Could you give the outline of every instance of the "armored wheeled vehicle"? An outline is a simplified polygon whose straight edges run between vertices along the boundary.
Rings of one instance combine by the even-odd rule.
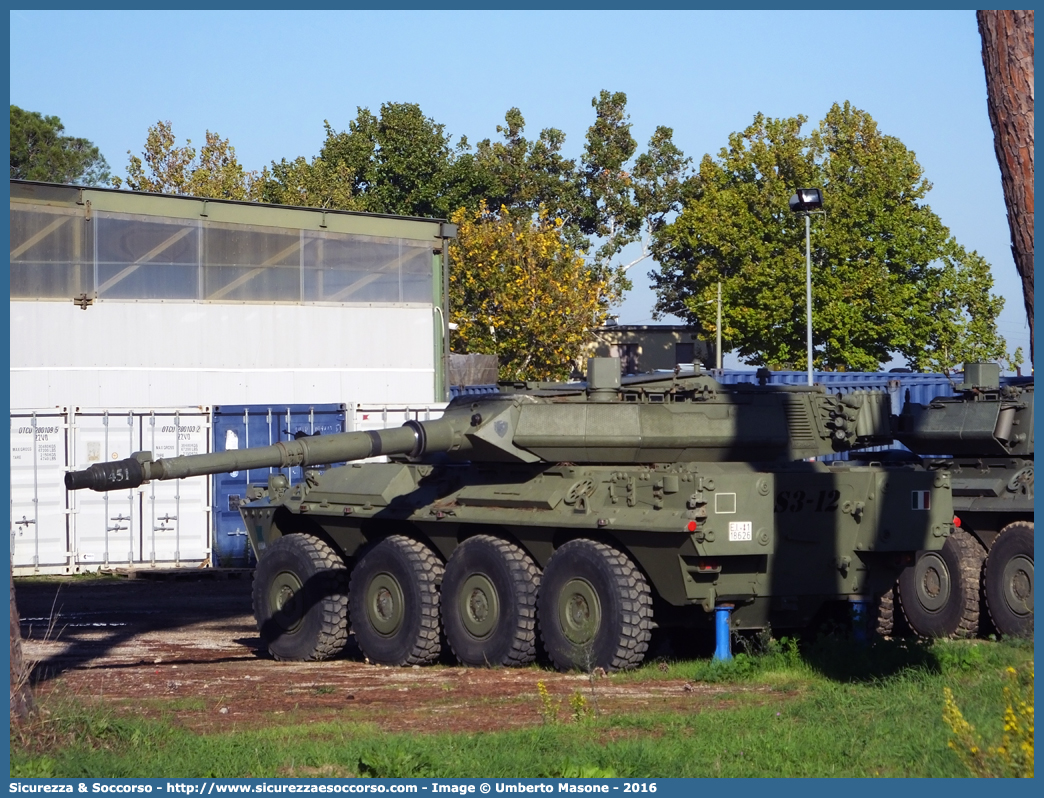
[[[971,636],[994,629],[1004,635],[1028,636],[1033,633],[1033,513],[1034,481],[1033,382],[1001,384],[999,366],[989,363],[966,363],[963,383],[956,385],[953,395],[935,397],[926,405],[907,401],[898,420],[897,439],[916,454],[927,471],[950,474],[956,523],[961,524],[939,550],[920,553],[914,565],[902,573],[896,586],[903,617],[897,620],[891,594],[885,594],[884,623],[906,620],[912,632],[926,637]]]
[[[370,662],[394,665],[424,664],[438,659],[444,638],[458,661],[473,666],[523,665],[534,660],[539,639],[554,665],[562,669],[627,669],[643,661],[654,625],[711,629],[724,610],[733,629],[804,626],[829,602],[864,601],[888,589],[918,550],[938,551],[952,531],[951,476],[945,469],[808,461],[819,455],[892,440],[888,395],[869,391],[834,396],[818,386],[721,385],[704,372],[621,378],[619,360],[593,358],[584,383],[535,386],[499,394],[460,397],[437,419],[382,430],[300,438],[262,448],[154,460],[148,452],[66,475],[69,489],[132,490],[148,481],[248,469],[305,466],[304,480],[292,486],[282,472],[273,472],[240,508],[258,558],[252,600],[261,638],[276,659],[323,659],[340,653],[351,633]],[[390,462],[352,462],[384,455]]]

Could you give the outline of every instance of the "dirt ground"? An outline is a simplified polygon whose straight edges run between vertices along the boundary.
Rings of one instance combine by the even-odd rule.
[[[781,701],[787,697],[764,688],[695,684],[671,677],[667,664],[646,679],[556,673],[546,668],[485,670],[443,664],[426,667],[398,668],[369,665],[352,644],[342,659],[317,663],[280,663],[270,658],[261,646],[250,608],[250,572],[181,572],[176,579],[139,578],[105,579],[62,578],[15,580],[26,659],[34,664],[35,692],[42,699],[103,703],[117,712],[155,717],[172,717],[183,726],[205,733],[278,724],[352,720],[396,732],[481,732],[537,725],[543,722],[537,683],[543,681],[564,718],[569,716],[569,697],[579,690],[600,715],[647,710],[690,712],[723,708],[736,702]]]

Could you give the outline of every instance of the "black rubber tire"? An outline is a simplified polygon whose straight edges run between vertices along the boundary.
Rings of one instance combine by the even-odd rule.
[[[901,573],[898,581],[900,602],[904,616],[914,634],[924,638],[967,637],[977,635],[980,628],[982,588],[982,573],[986,552],[978,540],[962,529],[956,529],[946,540],[941,551],[920,552],[915,562]]]
[[[536,654],[536,597],[542,574],[533,561],[519,546],[492,536],[480,535],[465,540],[455,549],[446,566],[441,591],[443,628],[449,645],[460,663],[475,667],[506,666],[518,667],[534,662]]]
[[[898,582],[895,582],[890,589],[878,597],[875,608],[874,631],[877,636],[887,638],[908,637],[912,633],[901,610],[898,598]]]
[[[985,590],[987,605],[991,620],[999,633],[1006,636],[1029,637],[1034,633],[1033,586],[1034,527],[1033,522],[1019,521],[1009,524],[1003,528],[994,542],[987,557],[985,569]]]
[[[605,544],[587,539],[569,541],[554,552],[544,572],[537,598],[539,627],[545,650],[557,669],[564,671],[577,669],[588,672],[600,667],[608,671],[633,668],[642,663],[651,636],[652,612],[651,593],[646,579],[626,555]]]
[[[254,572],[252,595],[253,610],[262,642],[275,659],[290,661],[327,659],[341,654],[348,640],[348,571],[342,558],[324,541],[311,535],[294,533],[284,536],[266,547]]]
[[[440,652],[439,586],[442,580],[444,568],[438,557],[424,544],[402,535],[392,535],[374,544],[359,558],[351,572],[349,614],[356,642],[364,655],[373,663],[396,666],[428,664],[438,659]]]

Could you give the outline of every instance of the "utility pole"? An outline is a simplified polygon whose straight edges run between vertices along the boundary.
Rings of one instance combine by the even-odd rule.
[[[719,371],[723,368],[722,339],[722,290],[721,281],[719,280],[717,286],[717,321],[716,328],[717,332],[716,353],[716,366]]]

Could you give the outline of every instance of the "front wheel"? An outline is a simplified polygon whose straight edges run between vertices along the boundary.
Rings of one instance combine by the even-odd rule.
[[[933,638],[974,636],[979,632],[980,615],[982,568],[986,551],[979,542],[965,530],[958,529],[947,538],[941,550],[921,552],[913,565],[908,567],[901,573],[898,581],[899,595],[903,613],[913,632],[922,637]]]
[[[636,667],[642,662],[651,637],[652,606],[650,589],[645,578],[627,556],[606,544],[586,539],[569,541],[554,552],[544,572],[538,596],[538,617],[541,636],[548,655],[559,670],[579,669],[588,672],[599,666],[609,671]]]
[[[985,588],[988,611],[997,631],[1003,635],[1016,636],[1029,636],[1033,634],[1034,624],[1033,605],[1034,579],[1033,522],[1020,521],[1009,524],[1001,531],[990,550],[986,561],[985,574]]]
[[[360,557],[352,571],[350,582],[350,615],[353,633],[362,652],[373,663],[396,666],[426,664],[436,660],[440,654],[439,589],[443,574],[443,565],[431,550],[422,543],[401,535],[392,535],[377,542]]]
[[[348,583],[346,566],[340,556],[324,541],[309,535],[295,533],[280,538],[266,548],[255,570],[252,592],[253,609],[261,639],[273,657],[279,660],[323,660],[337,655],[345,648],[348,636]]]

